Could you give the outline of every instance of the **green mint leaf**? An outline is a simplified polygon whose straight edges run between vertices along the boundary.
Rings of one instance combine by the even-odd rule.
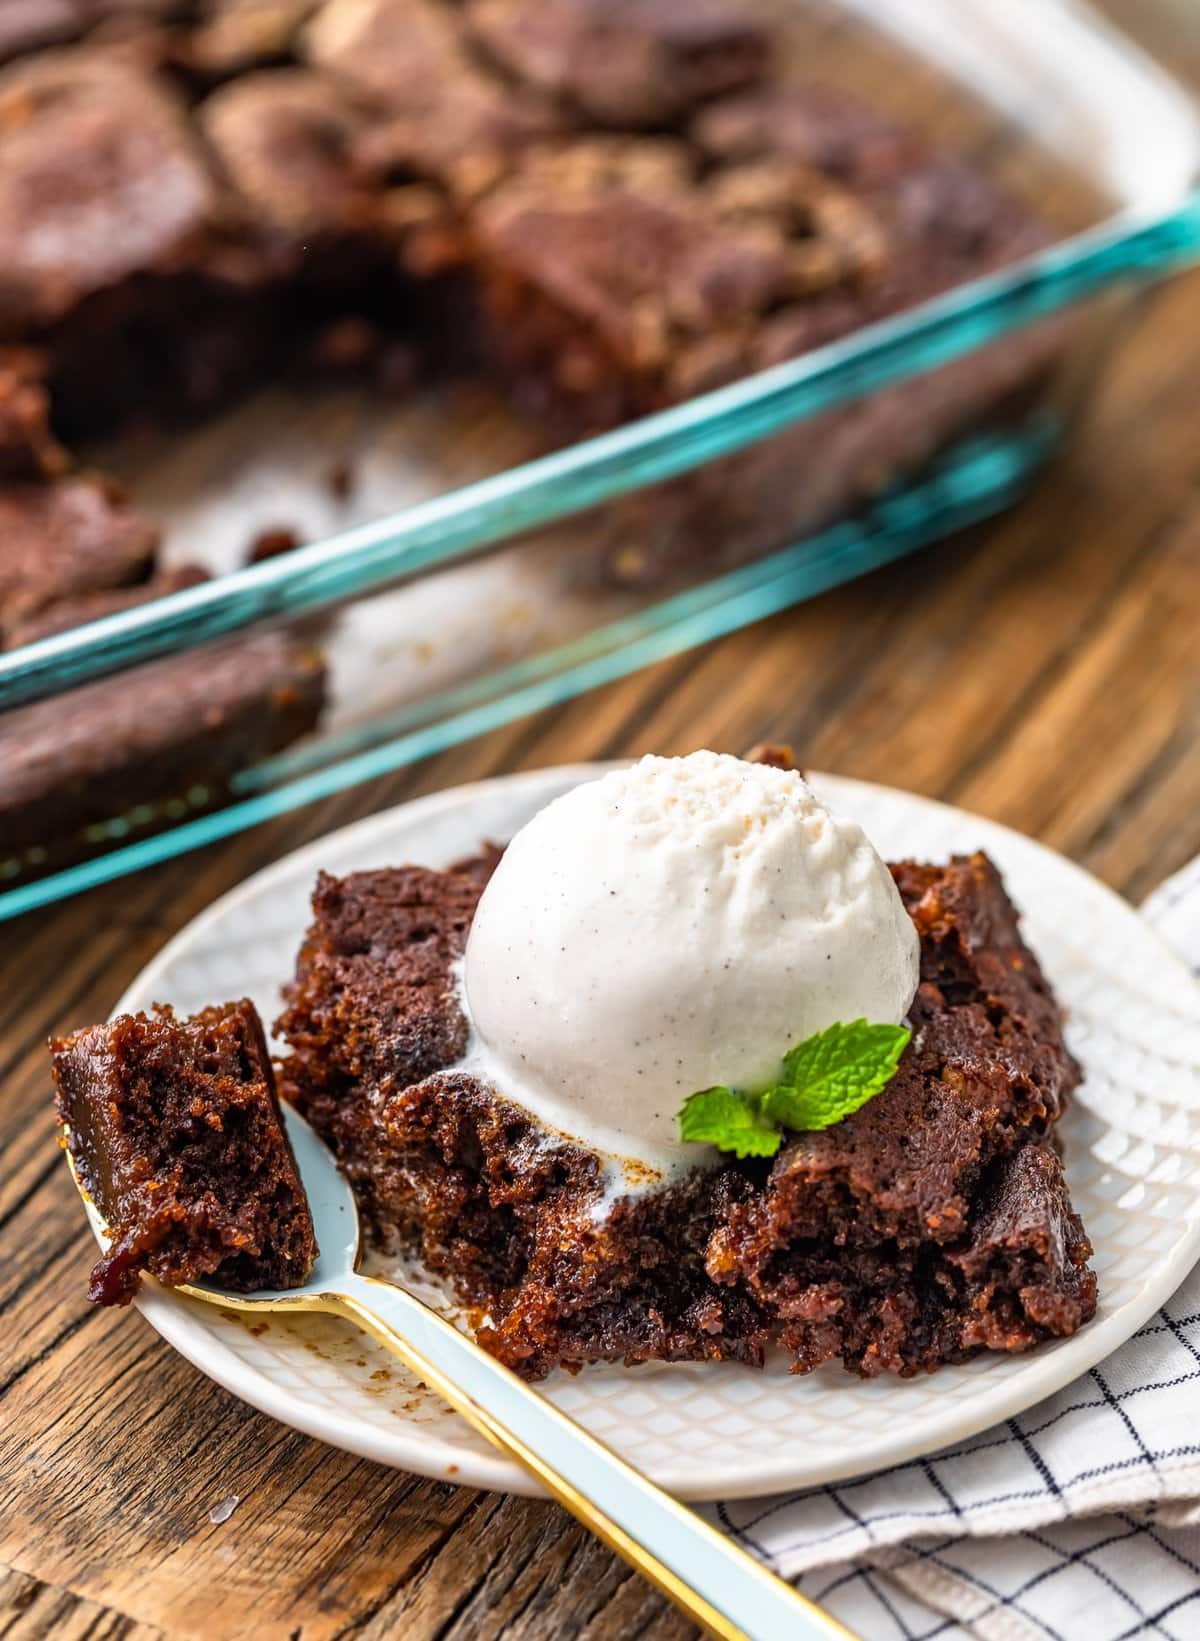
[[[739,1157],[775,1155],[783,1141],[778,1127],[764,1121],[759,1112],[757,1100],[725,1087],[715,1087],[690,1095],[679,1112],[680,1135],[683,1140],[710,1143]]]
[[[799,1043],[785,1057],[785,1081],[760,1096],[762,1114],[796,1132],[824,1129],[855,1112],[889,1083],[912,1033],[905,1027],[890,1025],[871,1025],[863,1018],[848,1024],[836,1023]]]
[[[912,1033],[904,1026],[873,1025],[861,1018],[848,1024],[836,1023],[795,1045],[784,1058],[784,1081],[757,1094],[717,1086],[691,1095],[678,1114],[681,1139],[710,1143],[741,1158],[775,1155],[783,1141],[782,1128],[798,1132],[823,1130],[852,1114],[882,1090],[894,1075]]]

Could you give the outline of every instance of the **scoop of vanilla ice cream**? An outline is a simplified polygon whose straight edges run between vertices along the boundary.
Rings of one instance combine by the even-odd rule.
[[[918,939],[887,868],[857,825],[832,815],[798,774],[702,750],[684,758],[653,757],[578,787],[549,804],[513,837],[482,897],[468,938],[462,979],[479,1061],[499,1089],[549,1124],[595,1149],[633,1160],[659,1173],[715,1157],[710,1148],[679,1141],[676,1113],[688,1095],[717,1084],[752,1090],[776,1080],[789,1047],[836,1021],[901,1022],[918,982]]]

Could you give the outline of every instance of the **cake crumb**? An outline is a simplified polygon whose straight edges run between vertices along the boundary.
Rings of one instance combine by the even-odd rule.
[[[794,751],[790,744],[761,742],[754,745],[745,755],[745,761],[764,765],[787,771],[798,769]]]
[[[362,368],[378,351],[380,340],[377,329],[364,318],[350,315],[334,321],[325,327],[317,337],[311,352],[312,361],[318,369],[332,373],[346,372]]]
[[[340,502],[346,502],[354,492],[356,477],[353,466],[349,460],[343,458],[334,462],[326,472],[326,487],[334,499]]]
[[[285,526],[264,528],[252,540],[247,551],[246,560],[247,565],[258,564],[296,550],[301,544],[301,538],[293,528]]]
[[[375,361],[373,375],[375,388],[386,397],[397,399],[407,397],[418,384],[421,374],[421,358],[416,348],[401,340],[391,340],[381,348]]]

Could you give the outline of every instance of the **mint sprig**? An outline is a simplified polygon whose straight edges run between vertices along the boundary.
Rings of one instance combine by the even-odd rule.
[[[679,1113],[681,1139],[714,1143],[740,1157],[773,1155],[779,1148],[781,1136],[776,1124],[764,1118],[754,1102],[742,1094],[721,1085],[690,1095]]]
[[[679,1112],[679,1127],[682,1140],[708,1142],[739,1157],[775,1155],[783,1141],[783,1131],[816,1131],[832,1125],[852,1114],[882,1090],[894,1075],[912,1033],[903,1026],[875,1025],[861,1019],[848,1023],[835,1023],[794,1046],[785,1056],[783,1080],[755,1093],[719,1086],[690,1095]]]

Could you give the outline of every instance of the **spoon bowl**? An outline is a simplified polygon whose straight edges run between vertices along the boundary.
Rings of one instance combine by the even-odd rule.
[[[356,1200],[332,1152],[305,1119],[286,1103],[280,1102],[285,1126],[305,1190],[319,1251],[306,1284],[284,1290],[261,1290],[249,1295],[233,1294],[208,1281],[181,1286],[174,1291],[230,1308],[262,1309],[313,1308],[312,1302],[345,1285],[348,1278],[356,1277],[361,1248],[361,1230]]]

